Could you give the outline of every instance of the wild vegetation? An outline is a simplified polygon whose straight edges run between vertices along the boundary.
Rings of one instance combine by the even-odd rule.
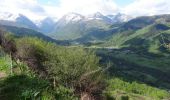
[[[103,71],[100,67],[98,63],[99,62],[99,58],[95,56],[94,52],[88,51],[87,52],[80,48],[71,48],[69,49],[64,47],[56,46],[55,44],[46,42],[40,39],[36,38],[22,37],[24,38],[13,38],[9,35],[4,34],[1,31],[1,38],[0,36],[2,49],[11,60],[10,71],[11,71],[10,76],[2,80],[1,89],[1,98],[5,100],[11,99],[16,97],[16,100],[20,99],[20,97],[25,96],[25,99],[30,98],[30,99],[37,98],[41,98],[38,96],[45,91],[48,93],[48,90],[52,92],[51,100],[59,98],[71,98],[78,97],[83,100],[90,99],[102,99],[102,92],[105,87],[104,76]],[[14,94],[11,96],[11,89],[16,89],[16,93],[20,94]],[[2,69],[7,72],[6,64]],[[60,92],[67,92],[60,95],[59,96]],[[38,89],[34,88],[34,83],[37,88]],[[9,95],[5,92],[9,92]],[[30,71],[26,73],[25,71]]]
[[[23,29],[19,29],[15,27],[7,27],[6,29],[14,33],[8,33],[4,31],[0,31],[0,99],[3,100],[169,100],[170,96],[169,90],[170,88],[170,76],[169,72],[170,70],[169,66],[170,64],[169,60],[170,58],[169,53],[170,35],[170,28],[168,20],[168,14],[163,16],[147,17],[142,17],[134,19],[126,23],[121,23],[111,27],[112,31],[105,34],[103,34],[102,30],[94,30],[93,34],[86,37],[75,40],[69,40],[78,45],[74,46],[61,46],[57,45],[58,41],[56,41],[39,33],[33,34],[34,30]],[[91,40],[91,38],[97,41],[99,38],[100,42],[86,42],[83,46],[80,42],[84,39]],[[106,42],[100,39],[106,36],[104,35],[109,35],[109,41]],[[95,23],[88,23],[93,25]]]
[[[109,74],[108,69],[111,71],[112,68],[109,62],[109,64],[101,66],[102,59],[96,56],[94,50],[85,49],[78,47],[69,48],[67,47],[59,46],[53,43],[47,42],[41,39],[30,37],[22,37],[18,38],[11,34],[8,34],[1,30],[0,40],[1,50],[1,55],[0,62],[1,66],[0,77],[0,96],[1,100],[21,100],[25,99],[38,100],[91,100],[99,100],[112,99],[110,100],[119,99],[133,99],[133,100],[141,98],[153,100],[157,99],[159,100],[169,98],[169,93],[165,90],[155,88],[142,83],[143,84],[134,82],[132,83],[124,81],[118,78],[113,78],[118,76]]]

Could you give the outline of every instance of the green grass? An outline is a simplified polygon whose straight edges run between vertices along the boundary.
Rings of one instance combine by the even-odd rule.
[[[115,97],[119,95],[123,96],[121,95],[128,96],[130,98],[132,99],[130,100],[135,100],[134,97],[138,97],[139,100],[143,97],[144,98],[145,98],[144,100],[150,99],[151,100],[158,100],[165,99],[170,97],[170,95],[167,91],[152,87],[145,84],[143,84],[135,82],[129,83],[131,82],[127,82],[117,78],[116,78],[109,80],[109,86],[107,87],[107,91],[105,92],[108,92],[111,96]],[[135,99],[137,100],[137,98]]]
[[[0,81],[0,96],[1,100],[23,100],[32,99],[32,100],[40,97],[41,93],[44,89],[45,91],[45,87],[47,87],[48,83],[44,80],[40,80],[36,78],[32,78],[25,75],[14,75],[16,76],[12,76],[5,78],[6,79]]]
[[[144,34],[148,32],[150,27],[152,26],[147,26],[149,27],[146,27],[140,30],[136,31],[127,31],[119,33],[117,33],[114,35],[113,36],[110,40],[111,41],[109,41],[102,45],[112,45],[121,47],[123,44],[124,43],[127,41],[132,39],[135,38],[139,37]]]
[[[151,24],[153,25],[149,25],[141,29],[137,30],[126,30],[122,32],[115,33],[109,41],[102,44],[100,45],[103,46],[117,46],[121,48],[122,47],[131,47],[135,46],[139,47],[144,46],[147,48],[149,47],[149,52],[155,53],[159,53],[160,50],[159,49],[162,43],[162,38],[161,34],[163,34],[165,38],[168,38],[169,39],[170,30],[164,30],[158,29],[156,28],[158,24]],[[163,25],[168,27],[166,24],[161,24]]]
[[[10,68],[11,62],[10,57],[8,56],[3,56],[5,57],[0,57],[0,71],[2,71],[8,73]]]
[[[52,88],[52,87],[49,81],[45,79],[43,79],[36,77],[31,77],[27,75],[21,74],[19,75],[15,75],[9,76],[5,78],[0,80],[0,96],[1,100],[78,100],[76,96],[75,97],[73,93],[70,89],[63,87],[65,86],[59,86],[56,88]]]

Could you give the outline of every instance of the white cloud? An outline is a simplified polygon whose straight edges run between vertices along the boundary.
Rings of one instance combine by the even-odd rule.
[[[161,14],[170,13],[170,4],[169,0],[136,0],[130,4],[123,8],[121,8],[113,1],[115,0],[58,0],[60,1],[55,3],[48,1],[46,6],[41,4],[36,0],[0,0],[0,12],[5,12],[20,13],[25,15],[29,18],[33,20],[38,20],[43,18],[46,16],[55,17],[59,18],[65,14],[71,12],[76,12],[85,15],[94,13],[99,11],[100,12],[106,15],[109,14],[114,14],[120,12],[122,12],[129,15],[137,16],[146,15],[150,15]]]
[[[20,13],[25,15],[33,20],[36,20],[44,16],[45,16],[45,12],[43,7],[41,5],[40,6],[36,0],[0,0],[0,5],[1,9],[0,7],[0,12],[9,12],[15,14],[16,14]]]
[[[91,14],[99,11],[100,12],[104,14],[112,14],[117,13],[119,9],[117,5],[112,1],[114,0],[60,0],[58,6],[56,7],[45,6],[45,8],[49,14],[56,16],[59,16],[60,17],[65,14],[71,12],[75,12],[86,15],[87,14]]]
[[[170,4],[169,0],[135,0],[135,1],[124,8],[123,11],[124,13],[135,16],[146,16],[150,15],[165,14],[170,14]]]
[[[94,13],[99,11],[100,12],[104,14],[112,14],[117,13],[119,9],[117,5],[112,1],[114,0],[59,0],[58,4],[52,4],[50,7],[51,1],[47,2],[47,5],[40,5],[37,0],[0,0],[0,12],[5,12],[20,13],[25,15],[29,18],[33,20],[37,20],[42,18],[45,16],[56,17],[58,18],[62,16],[67,13],[72,12],[76,12],[82,14],[89,14]]]

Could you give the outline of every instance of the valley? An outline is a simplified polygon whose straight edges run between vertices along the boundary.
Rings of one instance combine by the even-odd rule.
[[[78,99],[85,100],[169,100],[170,96],[170,26],[170,15],[166,14],[150,16],[144,16],[133,18],[131,16],[119,13],[115,15],[104,15],[99,12],[97,12],[91,15],[87,16],[72,12],[65,15],[56,22],[51,18],[48,17],[36,23],[25,16],[20,14],[16,15],[10,14],[6,14],[0,17],[0,72],[0,97],[3,100],[80,100]],[[84,97],[89,99],[81,99]]]

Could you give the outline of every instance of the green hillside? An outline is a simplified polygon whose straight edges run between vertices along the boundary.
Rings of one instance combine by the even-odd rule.
[[[126,23],[120,27],[119,26],[119,30],[115,33],[113,35],[111,39],[102,46],[108,46],[125,47],[144,48],[150,52],[157,53],[155,52],[160,52],[164,50],[164,52],[166,48],[169,48],[169,41],[170,37],[169,36],[170,28],[168,20],[170,19],[168,15],[163,15],[161,16],[156,16],[145,18],[146,20],[144,21],[140,19],[144,17],[138,18],[137,18]]]
[[[3,31],[10,32],[12,34],[13,34],[17,37],[37,37],[49,42],[54,42],[60,45],[68,45],[69,44],[68,41],[64,41],[56,40],[48,36],[43,34],[43,33],[30,29],[21,27],[12,26],[0,25],[0,29],[5,30]]]
[[[145,84],[159,88],[165,90],[169,90],[170,88],[170,79],[169,81],[170,76],[169,72],[170,72],[169,62],[170,56],[169,57],[170,51],[170,45],[169,47],[170,41],[170,21],[169,23],[170,16],[168,15],[160,15],[158,16],[144,17],[140,17],[132,20],[119,26],[119,27],[115,29],[115,31],[112,36],[107,42],[98,44],[93,44],[88,48],[96,48],[97,54],[97,55],[101,57],[101,61],[100,61],[103,66],[107,66],[107,63],[110,63],[111,65],[110,69],[108,71],[111,76],[118,77],[128,82],[133,83],[134,81],[141,84]],[[118,97],[123,94],[125,97],[123,98],[127,98],[126,96],[130,94],[125,92],[120,89],[114,91],[115,95]],[[151,100],[151,98],[140,97],[134,99],[132,94],[130,99],[138,100]],[[125,85],[125,87],[129,87],[127,86]],[[114,86],[117,87],[119,86]]]
[[[103,40],[107,38],[109,38],[107,37],[111,35],[110,34],[109,30],[111,30],[110,26],[112,25],[110,24],[109,24],[103,21],[97,20],[89,20],[91,21],[80,22],[82,21],[74,23],[73,21],[73,23],[69,23],[63,26],[58,26],[50,35],[53,39],[62,40],[71,40],[76,41],[82,43],[80,42],[85,42],[99,40]]]
[[[1,47],[0,58],[0,98],[3,100],[66,100],[77,100],[81,99],[86,98],[97,100],[160,100],[169,98],[169,92],[163,89],[140,82],[134,79],[133,82],[125,80],[128,77],[121,77],[119,73],[118,75],[116,70],[112,71],[109,67],[109,69],[102,67],[103,63],[101,63],[102,59],[106,59],[104,57],[101,59],[97,56],[93,50],[89,50],[78,47],[69,48],[44,41],[44,40],[33,37],[22,37],[18,38],[12,37],[6,33],[0,35],[0,43]],[[110,66],[110,62],[106,64]],[[101,56],[101,51],[99,56]]]

